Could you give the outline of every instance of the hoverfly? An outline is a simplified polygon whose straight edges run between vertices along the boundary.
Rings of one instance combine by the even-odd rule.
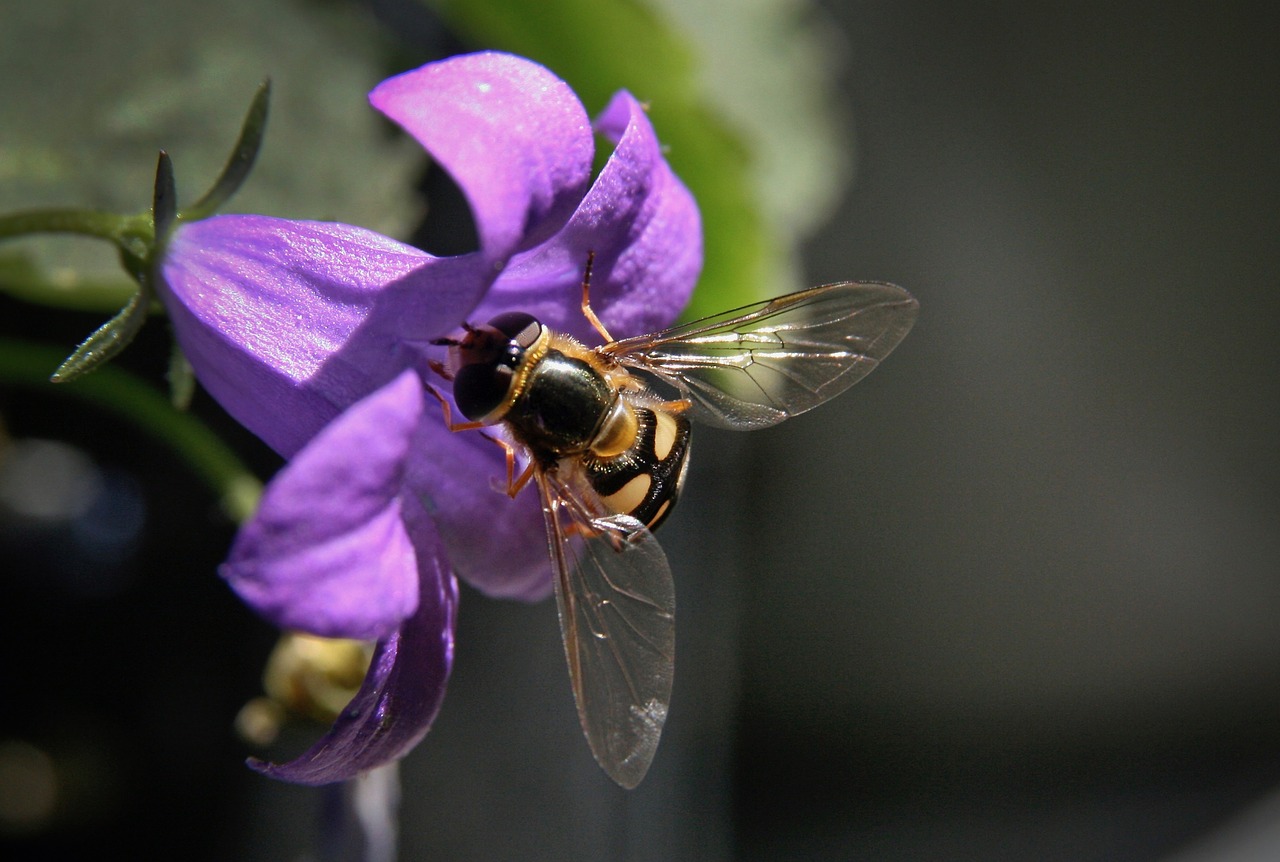
[[[721,428],[751,430],[770,426],[824,403],[868,374],[908,334],[919,307],[910,293],[892,284],[843,282],[820,286],[749,305],[655,333],[614,340],[591,308],[589,294],[592,258],[589,254],[582,287],[582,311],[604,342],[591,348],[521,312],[503,313],[482,326],[465,325],[462,334],[434,342],[449,347],[449,362],[432,366],[453,384],[454,404],[469,421],[454,424],[445,397],[429,387],[445,409],[446,421],[455,432],[501,425],[515,444],[492,438],[507,451],[507,493],[513,497],[531,481],[537,486],[545,519],[563,640],[580,721],[594,757],[612,779],[629,790],[640,783],[654,757],[670,700],[674,653],[674,586],[667,559],[652,533],[670,512],[686,476],[692,420]]]

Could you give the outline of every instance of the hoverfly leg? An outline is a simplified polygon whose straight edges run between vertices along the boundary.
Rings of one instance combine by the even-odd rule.
[[[452,381],[455,377],[442,362],[432,359],[427,362],[429,369],[434,372],[447,381]]]
[[[622,552],[627,542],[627,540],[617,533],[610,530],[607,537],[614,552],[618,553]]]
[[[517,460],[516,448],[506,441],[484,431],[480,431],[479,436],[501,448],[504,452],[506,464],[506,479],[504,484],[494,479],[491,486],[494,490],[505,494],[514,499],[533,476],[534,466],[532,462],[517,478],[515,471]]]
[[[424,381],[424,389],[439,401],[441,406],[445,425],[452,432],[456,432],[474,430],[485,427],[483,422],[476,421],[457,423],[452,422],[452,410],[448,401],[438,389],[433,385]]]
[[[445,336],[432,339],[427,343],[438,346],[458,346],[462,344],[462,341],[452,336]],[[466,321],[461,324],[463,331],[469,334],[475,333],[477,329],[474,325]]]
[[[604,534],[615,552],[621,552],[628,541],[628,536],[604,519],[597,518],[587,509],[582,500],[574,496],[565,495],[562,499],[562,504],[569,510],[573,517],[564,528],[566,535],[575,535],[585,539],[592,539]]]
[[[582,285],[582,301],[581,308],[584,315],[588,321],[603,338],[605,343],[610,343],[615,340],[610,334],[592,308],[589,297],[591,276],[594,259],[594,250],[589,250]]]
[[[518,477],[516,474],[517,453],[516,448],[506,441],[482,431],[481,436],[497,445],[504,451],[506,463],[506,483],[504,488],[499,488],[513,500],[523,488],[533,477],[535,466],[534,462],[530,462]]]
[[[578,536],[585,539],[593,538],[600,533],[580,521],[571,521],[562,528],[566,536]]]
[[[674,414],[678,414],[690,409],[693,405],[692,400],[687,398],[658,402],[652,409],[664,411]]]

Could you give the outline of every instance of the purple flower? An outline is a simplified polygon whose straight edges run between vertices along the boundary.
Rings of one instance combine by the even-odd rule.
[[[307,784],[343,780],[405,754],[425,734],[439,707],[451,664],[458,575],[489,595],[535,600],[552,591],[544,528],[536,494],[526,490],[513,501],[493,487],[506,473],[501,449],[476,433],[450,433],[423,381],[448,386],[427,367],[442,351],[430,341],[506,310],[526,310],[556,329],[598,342],[581,313],[579,285],[589,252],[594,252],[591,304],[616,338],[668,326],[687,301],[701,264],[700,223],[695,203],[666,163],[640,103],[620,91],[593,124],[569,87],[540,65],[507,54],[483,53],[450,58],[389,79],[370,94],[372,104],[419,141],[460,186],[474,215],[480,249],[461,256],[438,257],[351,225],[228,215],[182,225],[172,237],[162,267],[164,298],[180,343],[206,389],[238,420],[291,460],[267,488],[256,516],[240,531],[222,574],[246,601],[276,625],[315,634],[378,640],[371,667],[360,692],[322,740],[291,763],[256,765],[267,774]],[[594,130],[617,145],[599,176],[591,183]]]

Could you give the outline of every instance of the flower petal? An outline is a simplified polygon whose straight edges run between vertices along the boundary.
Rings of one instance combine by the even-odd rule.
[[[342,224],[230,215],[183,225],[170,241],[162,266],[164,297],[180,343],[204,387],[238,420],[283,455],[291,455],[345,407],[377,388],[413,361],[411,340],[425,340],[452,330],[480,298],[492,277],[479,259],[440,259],[371,231]]]
[[[398,632],[378,644],[362,687],[325,736],[303,755],[282,765],[251,759],[249,765],[266,775],[291,782],[314,785],[348,780],[365,771],[405,756],[428,731],[440,707],[453,660],[458,585],[431,533],[430,522],[419,512],[406,512],[415,534],[424,540],[416,546],[419,561],[421,598],[417,611]],[[419,509],[415,503],[408,503],[406,509]]]
[[[431,421],[430,412],[420,425],[404,480],[409,494],[419,500],[435,522],[453,568],[459,576],[488,596],[536,601],[547,597],[553,589],[544,521],[536,489],[530,484],[513,500],[505,493],[506,461],[499,447],[475,432],[450,432],[442,422]]]
[[[701,219],[694,199],[663,158],[661,146],[641,105],[627,92],[618,93],[596,123],[599,130],[618,144],[594,185],[563,230],[543,246],[514,259],[469,319],[483,321],[504,310],[524,309],[552,327],[593,344],[601,340],[578,310],[579,289],[589,252],[595,252],[590,294],[592,306],[615,338],[659,330],[672,324],[689,299],[702,265]]]
[[[294,458],[268,486],[255,517],[242,528],[221,573],[244,600],[277,626],[324,636],[373,639],[392,633],[418,604],[418,567],[402,515],[401,486],[409,447],[423,407],[422,385],[415,372],[409,370],[341,415]]]
[[[496,51],[451,57],[386,80],[370,93],[371,103],[420,142],[436,162],[452,176],[470,203],[484,258],[501,266],[510,255],[538,244],[558,230],[573,211],[589,184],[594,147],[591,127],[583,107],[571,89],[546,68],[525,59]]]

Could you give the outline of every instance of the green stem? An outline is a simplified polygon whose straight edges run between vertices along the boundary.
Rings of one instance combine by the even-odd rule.
[[[242,522],[252,515],[261,493],[261,483],[222,440],[196,418],[173,409],[165,397],[120,369],[110,366],[53,390],[48,388],[48,374],[62,361],[62,353],[54,348],[17,340],[0,338],[0,382],[46,389],[44,391],[71,394],[121,417],[150,434],[173,450],[218,497],[225,513],[237,522]]]
[[[112,213],[74,208],[47,208],[0,215],[0,240],[14,237],[44,233],[66,233],[83,235],[108,240],[124,248],[136,237],[150,233],[150,219],[146,216],[123,216]]]

